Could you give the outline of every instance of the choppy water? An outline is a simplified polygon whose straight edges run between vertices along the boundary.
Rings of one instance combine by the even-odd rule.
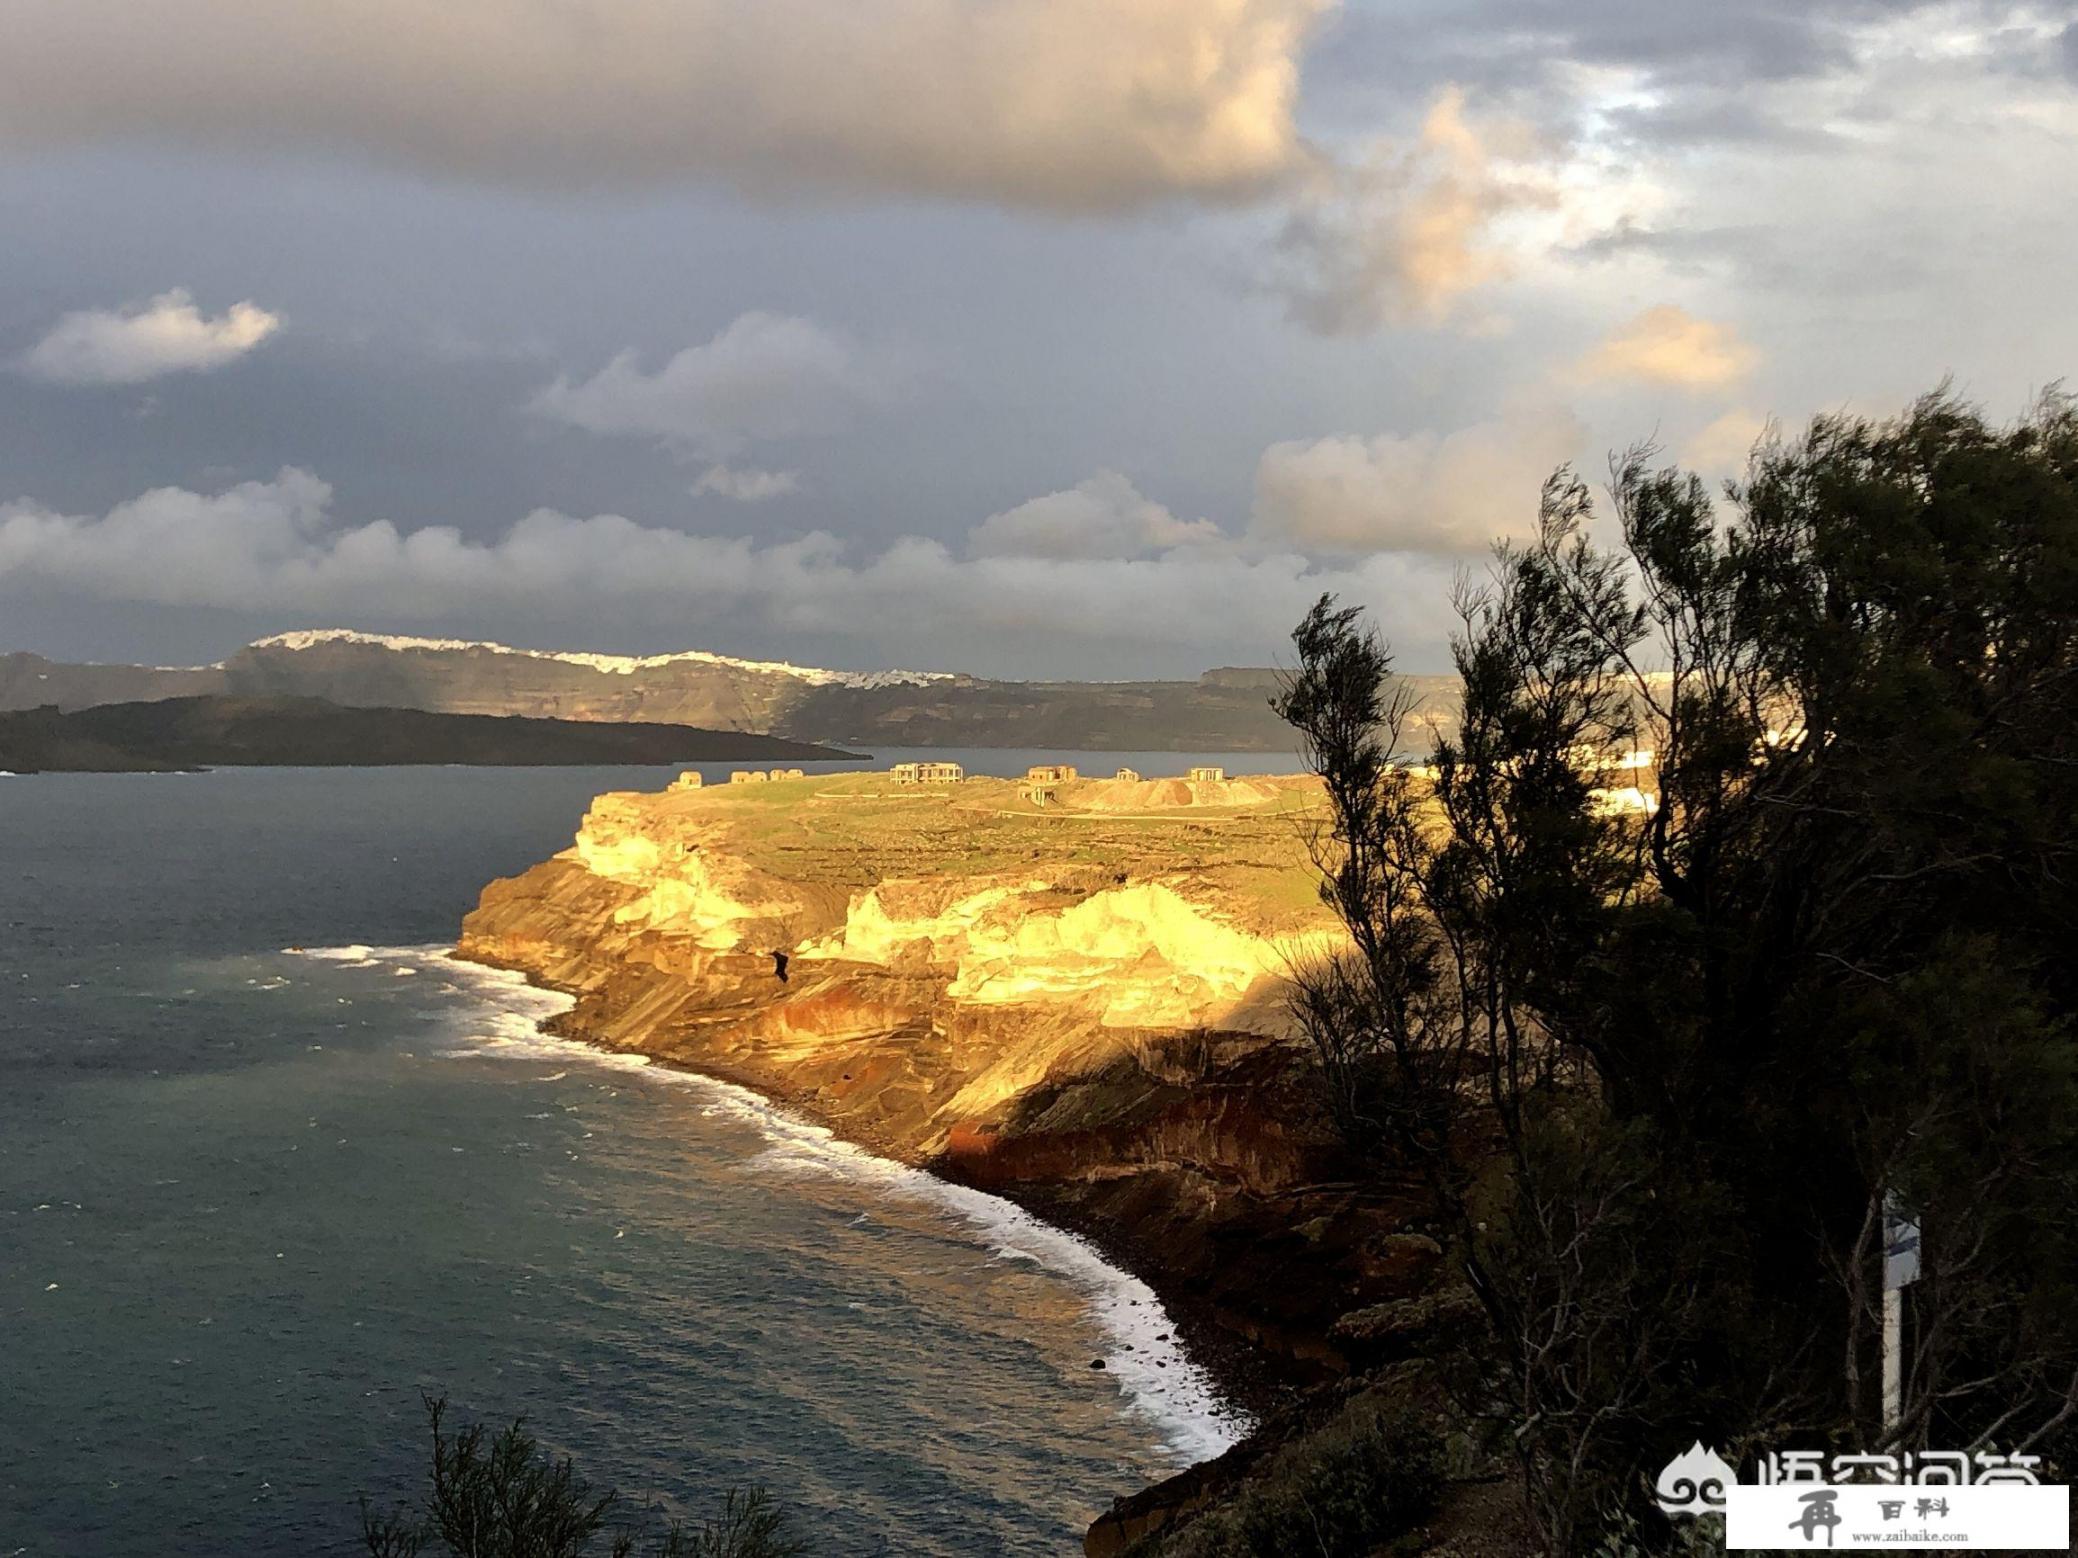
[[[1221,1447],[1231,1432],[1146,1290],[1006,1204],[873,1159],[736,1089],[542,1038],[533,1024],[560,999],[441,953],[480,885],[562,847],[592,793],[663,785],[668,770],[312,770],[0,779],[0,1556],[351,1552],[356,1495],[396,1498],[417,1489],[421,1387],[445,1391],[469,1415],[528,1414],[542,1438],[637,1499],[696,1514],[710,1489],[761,1480],[795,1507],[821,1553],[950,1554],[1075,1552],[1082,1525],[1113,1495]],[[975,754],[974,768],[1008,772],[1022,754]],[[1136,760],[1143,772],[1181,771],[1190,756]]]

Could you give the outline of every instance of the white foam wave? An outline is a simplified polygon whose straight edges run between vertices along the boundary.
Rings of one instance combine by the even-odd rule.
[[[317,947],[292,947],[283,949],[286,954],[318,960],[364,966],[386,962],[404,962],[444,956],[449,950],[442,944],[421,944],[402,946],[381,946],[357,943],[339,946]]]
[[[504,1037],[498,1051],[534,1059],[581,1054],[593,1064],[646,1072],[658,1081],[697,1088],[710,1098],[709,1111],[753,1124],[768,1144],[755,1165],[768,1170],[834,1174],[935,1203],[969,1223],[994,1258],[1026,1259],[1079,1288],[1109,1343],[1105,1368],[1129,1406],[1157,1426],[1169,1451],[1192,1462],[1219,1454],[1249,1430],[1250,1422],[1223,1402],[1208,1375],[1185,1352],[1159,1299],[1146,1284],[1108,1264],[1087,1242],[1036,1217],[1009,1201],[873,1154],[745,1088],[689,1072],[649,1066],[647,1057],[622,1054],[536,1032],[530,1042]],[[536,997],[551,996],[565,1010],[569,999],[534,989],[513,973],[479,968],[485,990],[506,1001],[518,990]]]
[[[480,1004],[461,1043],[441,1055],[569,1062],[580,1058],[593,1067],[643,1074],[660,1083],[697,1089],[708,1101],[705,1112],[746,1122],[758,1131],[767,1145],[750,1166],[766,1172],[831,1174],[937,1205],[969,1225],[991,1259],[1030,1262],[1079,1289],[1107,1343],[1105,1372],[1131,1410],[1155,1426],[1167,1451],[1190,1462],[1216,1456],[1249,1430],[1251,1422],[1221,1399],[1209,1375],[1187,1356],[1159,1299],[1144,1282],[1112,1266],[1083,1239],[1054,1227],[1009,1201],[875,1155],[745,1088],[687,1071],[652,1065],[648,1056],[611,1051],[544,1033],[540,1024],[573,1008],[574,997],[530,985],[521,974],[462,961],[445,947],[379,948],[312,949],[305,954],[356,964],[389,961],[437,962]]]
[[[877,1182],[891,1190],[935,1202],[971,1224],[994,1259],[1025,1259],[1080,1288],[1098,1325],[1111,1344],[1105,1366],[1129,1406],[1157,1425],[1169,1451],[1195,1462],[1219,1454],[1249,1430],[1251,1421],[1222,1401],[1211,1379],[1185,1352],[1159,1299],[1145,1283],[1111,1265],[1087,1242],[1040,1219],[1010,1201],[877,1156],[747,1089],[686,1072],[659,1072],[712,1090],[722,1110],[757,1126],[769,1144],[761,1159],[765,1167],[834,1174]]]

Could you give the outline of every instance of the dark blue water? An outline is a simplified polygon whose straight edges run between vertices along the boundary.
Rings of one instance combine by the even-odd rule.
[[[637,1501],[697,1515],[719,1488],[762,1481],[797,1511],[800,1530],[828,1554],[1064,1553],[1108,1498],[1219,1446],[1224,1435],[1187,1360],[1152,1341],[1166,1326],[1145,1290],[1001,1204],[874,1161],[727,1088],[538,1038],[532,1023],[555,1000],[440,955],[482,884],[562,848],[595,792],[662,786],[669,770],[387,770],[0,778],[0,1556],[352,1552],[358,1494],[389,1500],[417,1491],[421,1389],[442,1391],[468,1416],[528,1415],[540,1437]],[[968,754],[972,765],[1007,770],[1019,755]],[[1133,762],[1150,774],[1189,764],[1179,755]]]

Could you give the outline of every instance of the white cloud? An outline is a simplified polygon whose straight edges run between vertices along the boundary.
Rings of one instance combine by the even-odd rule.
[[[1222,540],[1222,532],[1209,520],[1181,521],[1164,506],[1147,498],[1124,476],[1106,470],[1072,488],[1037,497],[986,519],[968,534],[968,551],[974,557],[1017,557],[1061,560],[1126,558]]]
[[[1278,245],[1285,269],[1277,281],[1296,319],[1326,334],[1357,333],[1392,324],[1440,322],[1450,317],[1467,294],[1510,273],[1514,263],[1503,228],[1514,216],[1555,207],[1562,198],[1551,151],[1524,125],[1495,118],[1474,123],[1457,87],[1439,94],[1410,147],[1380,141],[1362,159],[1319,173],[1311,189],[1299,198]]]
[[[561,377],[538,393],[531,408],[541,415],[602,435],[648,437],[706,461],[721,462],[762,441],[829,430],[887,393],[889,369],[874,363],[848,338],[800,317],[751,312],[739,317],[706,343],[681,350],[653,371],[646,371],[633,351],[622,352],[590,378],[575,383]]]
[[[288,468],[271,481],[245,483],[215,494],[156,488],[99,516],[66,516],[26,501],[0,506],[0,596],[52,591],[100,600],[289,614],[311,620],[418,621],[446,629],[457,621],[523,613],[531,620],[678,627],[689,620],[755,622],[792,634],[846,635],[891,657],[935,665],[1016,639],[1229,655],[1242,646],[1267,657],[1323,589],[1387,606],[1397,632],[1439,643],[1445,626],[1448,567],[1419,558],[1379,557],[1325,569],[1293,551],[1180,546],[1150,558],[959,556],[939,541],[910,536],[863,557],[826,533],[768,545],[744,536],[698,536],[605,514],[584,519],[539,509],[491,540],[476,541],[445,525],[403,532],[384,520],[347,528],[330,519],[331,488],[308,473]]]
[[[1588,381],[1623,380],[1687,389],[1720,387],[1744,378],[1759,361],[1759,354],[1729,326],[1696,317],[1677,305],[1661,305],[1646,309],[1604,338],[1578,365],[1579,375]]]
[[[717,462],[705,470],[694,483],[692,490],[697,494],[711,494],[746,503],[761,502],[796,493],[801,487],[799,473],[792,471],[776,471],[750,467],[735,467]]]
[[[1256,475],[1254,534],[1309,550],[1354,553],[1405,552],[1460,556],[1481,551],[1499,538],[1524,536],[1535,527],[1541,485],[1556,466],[1577,458],[1585,430],[1569,411],[1554,406],[1530,406],[1443,436],[1432,433],[1333,436],[1275,443],[1261,455]]]
[[[152,489],[96,518],[70,518],[22,501],[0,506],[0,590],[55,586],[100,599],[147,601],[176,605],[226,605],[262,599],[284,576],[342,539],[325,536],[332,488],[311,474],[290,467],[271,482],[247,482],[208,496],[178,487]]]
[[[873,191],[998,201],[1070,211],[1116,208],[1177,195],[1220,199],[1251,194],[1287,174],[1304,153],[1293,120],[1300,50],[1328,0],[647,0],[582,5],[563,0],[336,0],[301,5],[272,0],[38,0],[9,7],[7,46],[0,54],[0,138],[14,147],[111,139],[347,149],[443,172],[546,184],[717,177],[753,190]]]
[[[280,317],[243,300],[216,317],[203,316],[186,290],[176,289],[120,310],[87,310],[68,313],[19,360],[22,372],[53,382],[78,385],[135,384],[173,373],[210,370],[240,358],[274,333],[280,327]]]

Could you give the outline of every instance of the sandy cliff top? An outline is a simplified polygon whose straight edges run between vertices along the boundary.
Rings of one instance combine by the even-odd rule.
[[[1073,1009],[1103,1027],[1276,1026],[1270,1011],[1290,962],[1330,942],[1337,929],[1317,898],[1307,844],[1322,811],[1318,784],[1306,777],[1245,777],[1216,782],[1091,780],[1064,783],[1036,801],[1017,780],[981,778],[954,785],[898,785],[885,773],[854,773],[599,796],[564,859],[612,895],[611,938],[655,938],[704,955],[785,953],[804,974],[815,964],[863,965],[942,980],[946,1000],[963,1007]]]
[[[1319,784],[1309,776],[1239,776],[1223,781],[1083,779],[1058,785],[1045,803],[1027,798],[1020,780],[980,777],[949,785],[897,785],[883,772],[857,772],[649,793],[620,792],[598,798],[580,836],[579,853],[630,834],[810,890],[820,886],[852,891],[907,880],[922,894],[932,881],[955,893],[991,877],[1043,878],[1082,893],[1113,877],[1166,883],[1259,933],[1277,934],[1324,926],[1328,919],[1317,898],[1306,843],[1324,808]]]

